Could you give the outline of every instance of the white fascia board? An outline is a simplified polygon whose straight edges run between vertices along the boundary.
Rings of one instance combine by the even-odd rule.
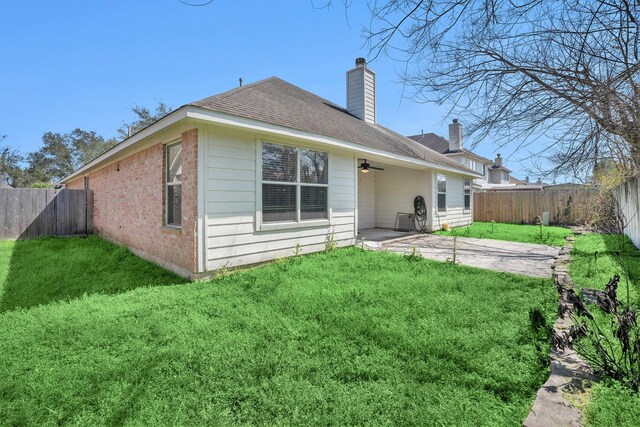
[[[151,125],[143,129],[91,161],[60,181],[62,183],[67,183],[75,178],[81,176],[87,171],[107,161],[111,158],[136,144],[142,140],[187,117],[187,108],[183,106]]]
[[[222,126],[248,129],[254,131],[298,139],[329,146],[354,151],[360,156],[370,158],[371,154],[377,159],[386,159],[398,164],[411,165],[415,167],[435,169],[473,177],[483,177],[480,174],[436,163],[429,162],[415,158],[396,154],[351,143],[331,137],[321,136],[313,133],[250,119],[213,111],[194,106],[187,106],[187,117],[198,120]]]

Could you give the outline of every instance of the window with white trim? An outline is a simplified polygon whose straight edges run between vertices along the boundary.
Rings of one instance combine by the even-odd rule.
[[[464,210],[466,211],[470,211],[471,209],[471,179],[465,179],[463,188],[464,190]]]
[[[446,176],[443,174],[437,174],[437,212],[446,212]]]
[[[181,227],[181,198],[182,176],[182,145],[179,140],[178,142],[165,145],[165,221],[166,225],[170,226]]]
[[[328,153],[307,149],[269,143],[262,143],[262,223],[276,223],[299,222],[328,219],[328,168],[329,158]]]

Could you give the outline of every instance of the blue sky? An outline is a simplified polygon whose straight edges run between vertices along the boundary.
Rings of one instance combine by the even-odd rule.
[[[188,7],[176,0],[134,1],[2,1],[0,6],[0,134],[6,134],[8,143],[24,152],[38,149],[44,131],[67,132],[77,128],[96,131],[106,137],[114,136],[122,122],[133,118],[130,110],[134,104],[151,107],[161,100],[174,107],[237,87],[239,76],[247,83],[275,75],[341,105],[345,105],[345,71],[354,66],[354,58],[368,55],[362,28],[368,21],[367,9],[358,1],[345,13],[338,0],[331,9],[314,9],[312,0],[243,1],[215,0],[206,7]],[[403,134],[417,134],[422,130],[448,136],[447,107],[417,103],[403,96],[404,89],[400,77],[403,65],[382,56],[368,64],[377,74],[377,122]],[[523,167],[509,150],[499,149],[516,176],[524,177]],[[482,141],[475,152],[493,159],[497,150],[491,141]],[[324,0],[314,0],[318,6]]]

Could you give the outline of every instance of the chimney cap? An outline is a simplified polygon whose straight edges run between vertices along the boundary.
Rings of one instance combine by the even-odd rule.
[[[356,67],[362,66],[366,66],[366,59],[362,57],[358,57],[357,59],[356,57],[355,63]]]
[[[453,121],[453,123],[458,123],[458,119],[456,118],[454,118]]]
[[[498,153],[497,156],[497,158],[501,158],[501,154]]]

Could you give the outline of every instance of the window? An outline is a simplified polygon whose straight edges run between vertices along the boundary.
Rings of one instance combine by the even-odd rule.
[[[469,160],[469,168],[475,171],[477,167],[476,165],[476,161],[474,160]]]
[[[469,179],[465,179],[464,182],[464,210],[466,211],[470,211],[471,207],[471,180]]]
[[[437,208],[438,212],[446,212],[446,176],[443,174],[437,174]]]
[[[283,222],[299,222],[303,221],[328,219],[328,154],[323,152],[269,143],[263,143],[262,148],[262,222],[266,223]]]
[[[182,169],[182,158],[181,154],[182,146],[181,142],[165,145],[165,163],[166,173],[165,178],[166,182],[165,203],[165,217],[166,225],[181,227],[181,201]]]

